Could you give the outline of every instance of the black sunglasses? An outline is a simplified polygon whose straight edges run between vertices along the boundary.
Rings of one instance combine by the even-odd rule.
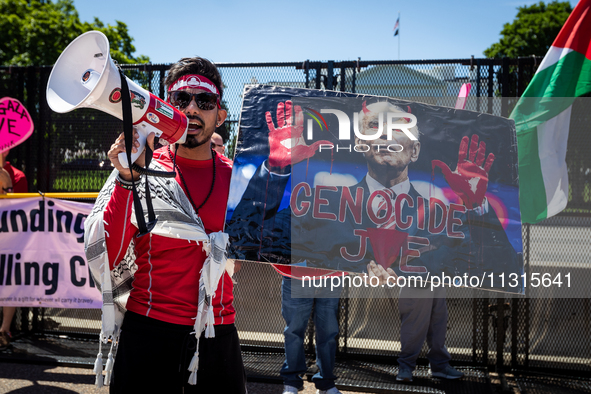
[[[2,187],[2,190],[7,193],[13,193],[13,188],[11,187],[6,188]]]
[[[190,93],[186,91],[176,91],[170,92],[168,97],[171,104],[179,109],[183,109],[187,107],[194,98],[196,104],[199,109],[208,111],[213,109],[217,106],[219,109],[219,97],[217,94],[208,92],[196,93]]]

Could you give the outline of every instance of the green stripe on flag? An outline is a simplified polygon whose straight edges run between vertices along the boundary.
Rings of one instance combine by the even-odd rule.
[[[591,92],[591,60],[587,59],[584,54],[572,51],[565,56],[558,60],[555,64],[544,69],[535,74],[534,77],[524,93],[522,97],[579,97]]]
[[[519,174],[519,195],[521,215],[522,222],[531,223],[535,223],[544,219],[547,217],[547,200],[539,156],[537,127],[526,130],[523,130],[517,134],[518,150]],[[527,146],[527,150],[522,148]]]
[[[571,52],[561,59],[554,65],[546,68],[536,74],[510,116],[516,123],[517,134],[535,127],[556,116],[573,104],[575,98],[591,93],[591,61],[578,52]],[[576,75],[572,70],[577,70]]]

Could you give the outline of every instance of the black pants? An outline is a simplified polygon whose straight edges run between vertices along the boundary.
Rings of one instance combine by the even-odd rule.
[[[246,380],[237,331],[234,325],[215,325],[215,338],[206,338],[202,335],[199,342],[199,366],[196,386],[187,384],[190,373],[187,369],[194,354],[196,342],[194,334],[190,334],[194,327],[163,322],[128,311],[124,319],[109,392],[113,394],[150,393],[215,393],[242,394],[246,392]]]

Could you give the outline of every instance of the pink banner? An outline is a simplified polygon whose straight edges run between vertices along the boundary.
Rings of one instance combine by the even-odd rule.
[[[100,308],[102,304],[101,295],[90,275],[84,252],[84,220],[92,210],[92,204],[80,203],[40,197],[21,199],[0,199],[0,306],[74,308]]]

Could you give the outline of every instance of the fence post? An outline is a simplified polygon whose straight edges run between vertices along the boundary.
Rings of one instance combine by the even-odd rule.
[[[493,60],[489,60],[488,81],[488,95],[487,93],[488,101],[488,113],[491,114],[493,113],[493,102],[494,92],[493,88],[494,80],[494,64]]]
[[[525,319],[524,335],[525,339],[525,347],[524,352],[525,354],[524,367],[527,368],[529,367],[529,357],[530,345],[529,341],[530,333],[530,302],[529,298],[524,298],[525,306],[525,310],[522,318]],[[524,247],[524,254],[523,254],[526,277],[529,277],[530,257],[530,244],[531,240],[530,236],[531,226],[529,223],[525,223],[525,242],[523,243]]]
[[[482,303],[481,306],[482,308],[483,324],[482,343],[483,361],[484,366],[488,366],[489,362],[489,354],[488,350],[489,340],[489,309],[488,305],[490,297],[488,296],[481,298]]]
[[[49,77],[50,69],[39,68],[38,85],[37,84],[39,95],[38,116],[35,125],[35,133],[41,138],[47,134],[48,135],[47,140],[45,145],[39,145],[40,147],[45,146],[49,149],[42,149],[42,152],[39,152],[39,156],[43,155],[46,160],[43,161],[43,165],[38,168],[38,174],[44,169],[46,176],[46,181],[48,185],[45,191],[49,191],[53,186],[53,180],[56,174],[51,172],[51,164],[53,161],[56,153],[51,144],[55,133],[52,132],[53,128],[49,128],[50,132],[47,133],[47,117],[49,112],[46,96],[46,89]]]
[[[159,88],[159,99],[160,97],[163,101],[165,99],[164,95],[165,93],[164,80],[165,68],[161,66],[160,68],[159,66],[159,82],[158,80]]]
[[[478,331],[477,324],[478,308],[478,304],[476,295],[476,290],[472,290],[473,297],[472,300],[473,311],[472,312],[472,322],[473,326],[472,339],[472,360],[473,364],[477,364],[477,354],[476,350],[477,346],[477,339]]]
[[[480,107],[481,87],[481,74],[480,59],[478,59],[476,65],[476,88],[477,106],[476,111],[480,113]]]
[[[306,77],[305,84],[305,88],[309,88],[309,60],[307,60],[304,62],[305,76]]]
[[[321,87],[321,75],[322,77],[321,70],[322,64],[319,62],[317,63],[316,64],[316,77],[315,82],[316,80],[315,89],[320,89]]]
[[[496,324],[497,322],[496,333],[497,334],[496,341],[496,368],[497,372],[502,372],[504,365],[504,353],[505,331],[505,309],[504,296],[501,298],[497,297],[497,302],[496,309],[497,317]]]
[[[153,90],[152,86],[153,72],[151,63],[148,63],[147,67],[148,69],[148,80],[149,92],[153,93],[154,92],[154,88]],[[144,71],[145,73],[145,68]],[[145,65],[144,67],[146,67]]]
[[[517,89],[515,97],[521,97],[525,89],[524,72],[524,68],[525,63],[523,58],[518,58],[517,73],[518,71]]]
[[[29,319],[28,321],[29,316],[29,312],[30,308],[28,307],[22,307],[24,308],[20,308],[21,315],[19,316],[21,317],[20,322],[21,332],[25,333],[29,333]]]
[[[512,339],[511,343],[511,365],[514,369],[517,365],[518,331],[518,317],[519,299],[515,298],[512,299],[511,308],[512,313],[511,318]]]
[[[358,70],[359,72],[359,58],[357,62],[357,67],[353,66],[352,86],[351,92],[354,93],[356,93],[356,74]]]
[[[333,90],[333,75],[334,65],[334,61],[330,60],[329,60],[327,64],[327,82],[325,88],[327,90]]]
[[[42,92],[39,91],[45,91],[46,87],[41,85],[39,80],[36,76],[36,71],[34,66],[28,66],[26,69],[26,88],[23,87],[23,93],[26,89],[27,95],[27,101],[23,103],[28,110],[34,125],[38,126],[40,119],[36,104],[41,101]],[[37,190],[46,192],[49,191],[50,164],[48,158],[47,149],[43,149],[47,142],[44,133],[36,132],[35,137],[37,141],[36,161],[35,165],[37,169],[36,177],[37,183]]]
[[[338,323],[339,321],[339,333],[337,337],[337,355],[340,356],[347,355],[348,349],[348,331],[349,309],[349,288],[345,286],[342,290],[338,305],[337,318]],[[340,346],[341,338],[344,345]]]
[[[489,322],[490,312],[489,307],[490,297],[487,295],[481,299],[482,305],[481,304],[483,324],[482,341],[482,353],[484,367],[489,365]],[[493,88],[494,84],[494,64],[493,60],[488,60],[487,90],[488,103],[487,104],[487,112],[491,115],[493,112],[493,98],[494,92]],[[477,73],[480,73],[480,60],[478,60],[477,67]],[[477,87],[481,87],[479,83]]]
[[[506,117],[508,116],[508,109],[507,100],[510,95],[509,76],[509,58],[505,57],[502,60],[502,66],[501,93],[502,100],[501,103],[501,116]]]

